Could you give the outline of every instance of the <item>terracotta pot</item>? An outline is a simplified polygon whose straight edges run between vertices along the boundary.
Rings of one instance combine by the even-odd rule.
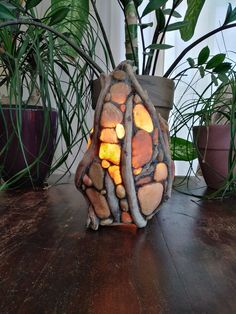
[[[170,111],[173,107],[174,87],[174,82],[169,79],[161,77],[144,75],[138,75],[137,77],[139,82],[145,91],[146,89],[149,96],[157,112],[161,114],[164,119],[168,121]],[[92,108],[95,109],[97,101],[101,88],[99,79],[93,81],[92,86]]]
[[[15,182],[11,184],[11,187],[24,187],[41,186],[43,183],[50,169],[51,164],[55,149],[57,130],[57,111],[53,110],[46,112],[42,107],[30,106],[24,109],[23,108],[19,114],[19,108],[10,108],[5,106],[0,109],[0,150],[2,153],[0,156],[0,164],[2,168],[1,173],[2,177],[5,181],[11,179],[15,178]],[[15,129],[21,119],[21,137],[22,145],[21,145]],[[32,166],[30,170],[22,176],[16,175],[27,167],[27,164]],[[48,124],[45,129],[45,120],[48,119]],[[3,149],[7,142],[7,148],[3,150]],[[40,155],[40,159],[36,162],[35,161]]]
[[[198,157],[203,176],[206,182],[209,187],[215,189],[219,189],[222,185],[224,180],[228,174],[228,160],[230,144],[231,137],[230,133],[230,129],[229,125],[212,125],[207,127],[205,126],[198,126],[193,128],[193,135],[194,141],[198,149]],[[235,170],[236,173],[236,167]]]

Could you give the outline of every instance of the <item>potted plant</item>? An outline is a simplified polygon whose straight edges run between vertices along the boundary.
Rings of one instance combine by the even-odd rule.
[[[231,195],[235,195],[236,189],[236,130],[235,126],[236,120],[236,91],[234,63],[230,62],[226,60],[226,55],[221,53],[211,58],[209,48],[205,46],[199,54],[197,60],[189,60],[192,65],[192,69],[198,71],[200,76],[210,78],[208,83],[201,93],[192,85],[186,85],[193,95],[192,98],[187,99],[176,111],[174,115],[174,121],[172,131],[174,153],[180,157],[182,153],[179,153],[181,140],[178,137],[179,131],[185,128],[188,130],[187,140],[193,140],[195,147],[183,145],[185,152],[185,160],[193,161],[197,156],[200,164],[203,176],[208,186],[216,191],[210,194],[210,197],[225,197]]]
[[[91,34],[92,27],[89,21],[89,1],[69,1],[65,4],[62,0],[52,0],[44,14],[39,17],[37,8],[41,1],[29,0],[25,2],[11,1],[0,1],[0,85],[1,89],[0,108],[0,176],[4,181],[0,186],[1,190],[9,187],[40,186],[44,183],[46,176],[56,169],[67,160],[73,146],[78,145],[86,132],[86,122],[84,117],[88,109],[86,80],[89,80],[91,64],[93,64],[93,73],[100,69],[92,60],[93,52],[96,41]],[[57,160],[52,164],[53,155],[56,147],[63,145]],[[70,164],[65,172],[69,172]],[[83,48],[80,47],[83,40]],[[73,129],[74,122],[75,132]]]

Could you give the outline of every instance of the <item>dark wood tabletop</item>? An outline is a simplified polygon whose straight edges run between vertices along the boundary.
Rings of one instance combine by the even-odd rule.
[[[86,230],[85,226],[87,213],[85,200],[72,183],[58,185],[46,190],[33,191],[29,190],[0,192],[0,314],[15,313],[36,314],[50,313],[94,313],[99,314],[178,313],[236,314],[236,200],[218,201],[200,201],[195,197],[174,191],[171,199],[163,205],[159,214],[153,218],[145,229],[137,229],[132,225],[101,228],[97,231]]]

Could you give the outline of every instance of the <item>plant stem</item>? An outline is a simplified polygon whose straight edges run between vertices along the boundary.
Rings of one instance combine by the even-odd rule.
[[[190,50],[203,41],[213,35],[214,35],[219,32],[231,28],[236,27],[236,23],[232,23],[234,24],[223,25],[210,32],[199,38],[183,50],[182,52],[176,59],[169,68],[164,75],[164,77],[168,77],[183,58]]]
[[[107,50],[110,60],[113,70],[116,67],[112,52],[107,36],[102,22],[98,12],[97,9],[96,4],[94,0],[91,0],[92,5],[100,28],[102,33]]]
[[[59,32],[55,30],[51,27],[45,24],[35,21],[30,21],[18,19],[15,20],[11,20],[6,22],[0,23],[0,29],[1,29],[8,26],[17,25],[30,25],[44,29],[54,34],[63,40],[73,48],[85,61],[89,63],[90,67],[92,67],[96,76],[99,77],[100,74],[104,71],[99,67],[97,63],[95,63],[93,59],[80,48],[64,35]]]

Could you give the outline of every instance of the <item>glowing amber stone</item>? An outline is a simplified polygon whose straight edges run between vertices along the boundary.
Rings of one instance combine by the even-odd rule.
[[[113,163],[114,164],[119,165],[120,162],[121,150],[120,146],[117,144],[103,143],[102,142],[100,146],[99,155],[100,159],[105,159]]]
[[[92,142],[90,137],[89,136],[87,143],[87,150],[89,148]]]
[[[122,139],[125,135],[125,130],[123,125],[121,124],[117,124],[116,129],[116,134],[118,138],[118,139]]]
[[[143,167],[146,163],[150,161],[152,157],[152,140],[151,135],[147,132],[143,130],[139,130],[134,136],[132,140],[132,166],[135,168],[139,168]]]
[[[117,185],[122,183],[122,179],[121,177],[120,170],[119,166],[110,166],[108,169],[108,171],[115,184]]]
[[[109,168],[110,164],[111,163],[106,160],[102,160],[102,164],[101,162],[102,167],[106,169],[107,168]]]
[[[150,133],[151,132],[153,131],[153,125],[152,120],[150,115],[146,109],[142,104],[138,104],[134,107],[133,111],[135,126],[146,131]]]
[[[155,170],[154,175],[154,180],[158,182],[162,181],[167,179],[168,173],[167,167],[165,163],[161,162],[162,163],[158,163]]]
[[[100,136],[100,140],[103,142],[110,143],[118,143],[118,140],[116,131],[112,128],[104,128],[106,129],[102,129]]]
[[[120,82],[112,85],[110,91],[111,96],[111,100],[119,104],[121,104],[125,103],[128,95],[130,94],[131,90],[130,86],[125,83],[121,82]]]
[[[137,175],[141,173],[142,169],[143,168],[137,168],[139,169],[134,169],[133,171],[134,175]]]

